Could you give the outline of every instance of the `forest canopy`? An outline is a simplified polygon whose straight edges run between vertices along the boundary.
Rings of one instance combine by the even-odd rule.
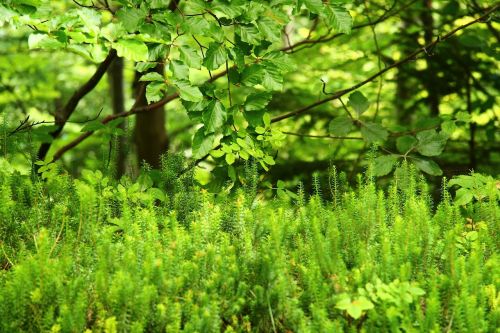
[[[125,174],[136,176],[139,167],[159,168],[164,153],[184,155],[200,183],[216,190],[227,180],[240,183],[246,162],[256,162],[268,181],[304,179],[314,172],[323,172],[333,163],[352,176],[366,167],[366,156],[372,156],[375,176],[389,175],[398,163],[408,161],[430,176],[455,175],[472,170],[491,173],[499,163],[498,52],[499,42],[497,4],[493,1],[433,1],[429,0],[359,1],[284,0],[262,1],[200,1],[73,1],[7,0],[0,5],[1,80],[0,95],[3,154],[20,170],[49,170],[55,164],[75,175],[85,168],[107,170],[119,177]]]

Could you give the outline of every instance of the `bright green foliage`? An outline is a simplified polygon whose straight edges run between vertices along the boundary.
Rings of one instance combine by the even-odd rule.
[[[158,74],[147,73],[140,79],[149,83],[146,88],[146,98],[149,103],[159,102],[166,94],[170,87],[176,87],[187,113],[201,113],[203,117],[193,117],[204,125],[204,132],[197,131],[192,143],[195,158],[205,156],[213,147],[215,135],[220,135],[225,143],[234,143],[238,137],[246,136],[258,146],[261,153],[251,155],[265,166],[271,157],[274,140],[258,140],[255,129],[266,118],[271,119],[266,107],[272,97],[270,92],[283,90],[284,75],[292,69],[293,65],[281,48],[282,38],[281,33],[290,22],[303,15],[302,8],[308,14],[317,16],[326,27],[342,33],[349,33],[353,24],[351,16],[345,6],[349,1],[331,3],[318,0],[254,1],[241,0],[233,1],[220,0],[210,1],[194,0],[181,2],[177,11],[169,8],[170,1],[117,1],[121,6],[114,12],[107,7],[88,6],[63,12],[46,0],[34,1],[9,1],[0,8],[8,16],[7,20],[19,28],[28,25],[37,29],[29,38],[29,49],[67,50],[80,54],[95,62],[102,61],[108,51],[114,49],[120,57],[137,62],[136,68],[140,73],[161,63],[165,64],[167,70],[165,79]],[[216,87],[210,82],[201,85],[190,78],[190,71],[200,69],[212,76],[211,71],[232,69],[227,73],[228,87]],[[232,101],[231,94],[247,97],[246,102]],[[241,109],[254,113],[249,121],[239,113]],[[224,159],[227,165],[234,164],[235,156]]]
[[[456,202],[461,205],[467,204],[474,199],[481,201],[488,199],[492,201],[500,199],[499,195],[500,182],[492,177],[476,173],[469,175],[461,175],[454,178],[447,184],[451,186],[457,185],[459,188],[457,192]]]
[[[119,183],[98,172],[84,171],[79,181],[49,170],[44,184],[12,171],[4,160],[0,174],[0,319],[0,332],[30,331],[79,332],[89,329],[95,332],[343,332],[361,331],[366,332],[494,332],[500,324],[498,238],[500,211],[497,195],[466,204],[467,210],[451,202],[449,192],[443,191],[443,201],[434,207],[425,182],[406,166],[398,168],[387,192],[379,191],[370,179],[362,180],[356,189],[350,189],[335,169],[331,168],[329,184],[332,200],[323,199],[320,178],[314,175],[314,195],[307,199],[301,185],[297,194],[280,181],[277,186],[278,199],[264,203],[256,194],[256,164],[246,164],[244,187],[229,195],[224,191],[215,196],[194,186],[192,175],[177,176],[184,167],[181,157],[169,155],[164,158],[162,171],[144,172],[134,184],[125,177]]]
[[[266,172],[275,163],[277,171],[287,165],[300,166],[313,162],[325,173],[330,158],[353,175],[367,166],[362,155],[375,143],[384,155],[377,159],[373,176],[384,176],[392,172],[399,161],[408,161],[427,174],[451,176],[469,170],[493,174],[498,163],[498,81],[494,70],[497,66],[498,18],[495,1],[436,1],[428,5],[423,1],[393,1],[309,0],[148,0],[82,1],[60,0],[5,0],[0,3],[0,140],[3,156],[9,155],[23,168],[31,168],[36,159],[61,159],[69,172],[75,175],[85,168],[103,167],[102,155],[119,156],[125,151],[127,161],[142,162],[132,144],[140,145],[132,129],[141,127],[135,113],[164,108],[169,114],[165,123],[170,151],[201,159],[219,170],[220,184],[229,179],[235,183],[242,178],[245,162],[252,157]],[[105,68],[115,52],[124,58],[123,102],[126,113],[122,134],[107,121],[113,107],[109,91],[118,89],[101,78],[99,84],[77,102],[77,107],[67,117],[60,112],[74,94],[86,86],[96,68]],[[143,88],[135,79],[146,84],[145,95],[149,108],[134,102]],[[292,178],[282,173],[270,175],[274,184],[279,179]],[[53,124],[65,123],[61,135],[56,135]],[[117,140],[125,144],[108,145],[110,133]],[[238,140],[246,142],[246,148],[231,150],[240,146]],[[34,155],[43,143],[50,146],[47,152],[42,148]],[[81,142],[79,131],[88,132]],[[160,134],[154,142],[165,141]],[[311,170],[305,167],[302,179]]]

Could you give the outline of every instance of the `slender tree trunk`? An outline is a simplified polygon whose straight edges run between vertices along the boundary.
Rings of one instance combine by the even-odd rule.
[[[475,149],[476,151],[476,144],[475,140],[476,132],[476,124],[472,122],[469,125],[469,167],[473,170],[475,170],[477,166],[476,154]],[[472,115],[472,111],[471,88],[471,75],[470,71],[468,74],[466,86],[466,91],[467,109],[469,114]]]
[[[396,116],[400,124],[409,124],[411,121],[411,113],[407,109],[408,103],[411,99],[412,95],[410,86],[412,78],[408,71],[410,65],[407,64],[402,66],[397,69],[398,71],[396,75],[396,89],[394,103]],[[400,32],[402,37],[401,42],[399,47],[402,54],[407,54],[412,51],[411,45],[413,44],[413,37],[406,32],[411,25],[412,18],[407,14],[403,14],[401,18],[402,20],[402,27]]]
[[[164,107],[142,113],[136,114],[136,121],[134,135],[135,142],[137,150],[137,155],[139,166],[144,161],[153,168],[160,168],[161,165],[160,160],[163,153],[167,152],[169,143],[167,134],[165,121],[166,113]],[[142,89],[142,82],[138,82],[141,74],[136,71],[134,82],[134,91],[137,101],[137,106],[139,107],[147,105],[145,89]],[[162,74],[164,69],[162,65],[159,65],[153,70]]]
[[[110,66],[108,70],[108,76],[113,113],[114,114],[125,112],[124,97],[124,77],[123,79],[124,62],[123,58],[117,57]],[[117,146],[114,148],[117,149],[116,170],[115,176],[119,178],[125,174],[127,153],[126,150],[126,137],[121,135],[118,139]],[[119,125],[121,129],[125,130],[125,122]]]
[[[431,116],[439,116],[439,110],[440,98],[439,93],[439,85],[437,75],[437,71],[438,69],[435,63],[435,58],[432,54],[433,50],[429,50],[429,54],[426,55],[427,68],[423,81],[428,94],[428,104]],[[432,0],[423,0],[423,7],[420,15],[423,26],[425,43],[426,45],[430,43],[434,40],[434,20],[432,15],[433,13],[433,4]]]

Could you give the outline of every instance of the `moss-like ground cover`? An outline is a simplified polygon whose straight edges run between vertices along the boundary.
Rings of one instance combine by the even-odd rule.
[[[322,184],[332,192],[305,195],[300,187],[296,196],[265,201],[260,199],[251,183],[233,193],[213,195],[195,188],[189,177],[177,178],[167,172],[141,178],[135,183],[123,179],[119,184],[98,173],[86,172],[79,181],[60,175],[42,183],[9,171],[0,172],[0,332],[179,332],[495,332],[500,325],[498,238],[500,211],[496,195],[461,206],[454,203],[445,188],[440,203],[433,203],[425,182],[410,170],[399,169],[386,192],[381,190],[368,178],[353,189],[339,181],[333,170],[328,184]]]

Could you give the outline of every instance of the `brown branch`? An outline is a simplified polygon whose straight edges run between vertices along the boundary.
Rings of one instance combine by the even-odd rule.
[[[78,145],[93,134],[96,131],[89,131],[84,133],[77,138],[66,145],[60,148],[54,155],[51,162],[54,162],[60,159],[65,153]],[[145,88],[145,84],[143,83],[138,90],[137,96],[134,104],[131,111],[114,114],[108,116],[104,118],[101,122],[102,124],[106,124],[115,119],[126,117],[131,114],[133,114],[132,111],[135,110],[140,101],[141,97],[144,93]]]
[[[318,139],[323,139],[346,140],[365,140],[361,137],[340,136],[322,135],[317,135],[305,134],[301,133],[287,132],[283,131],[282,133],[288,135]],[[397,132],[390,132],[389,137],[399,137],[407,135],[414,135],[420,132],[437,128],[439,126],[437,125],[431,126],[412,130]]]
[[[482,21],[494,12],[500,8],[500,5],[496,5],[478,18],[458,27],[454,29],[430,43],[416,50],[401,60],[394,63],[355,85],[349,88],[337,92],[326,98],[294,111],[273,118],[271,122],[274,123],[289,118],[302,114],[316,107],[339,98],[351,92],[356,90],[379,77],[389,71],[415,59],[419,55],[423,53],[427,54],[427,50],[434,48],[438,44],[448,39],[454,35],[459,31],[464,29],[472,25]]]
[[[92,77],[73,94],[64,107],[56,112],[55,121],[56,129],[50,134],[54,140],[59,136],[68,120],[76,108],[81,99],[82,99],[97,86],[97,85],[106,72],[108,68],[117,55],[116,50],[111,50],[106,58],[98,67]],[[40,148],[37,155],[39,160],[44,160],[51,146],[51,143],[43,143]]]
[[[288,132],[282,132],[283,134],[301,137],[304,137],[316,139],[325,139],[344,140],[363,140],[363,138],[359,137],[336,136],[326,135],[315,135],[298,133]]]

